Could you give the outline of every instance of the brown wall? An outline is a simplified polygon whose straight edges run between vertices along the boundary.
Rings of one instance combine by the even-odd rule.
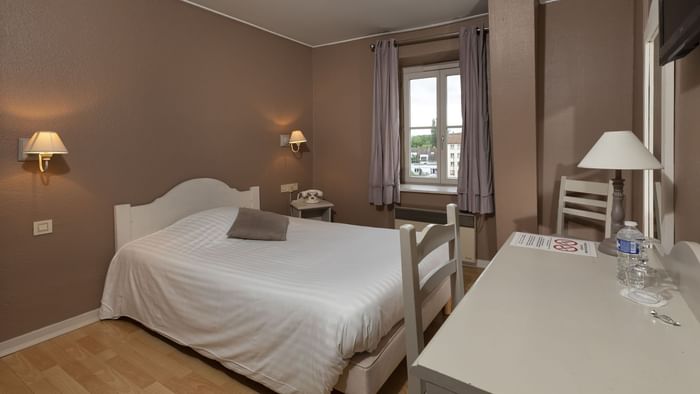
[[[380,38],[371,38],[331,46],[316,48],[312,51],[313,64],[314,170],[314,185],[325,192],[335,205],[335,219],[340,222],[381,227],[393,227],[393,214],[391,209],[374,207],[367,202],[370,146],[371,139],[372,71],[372,54],[368,45]],[[399,52],[400,66],[406,66],[458,60],[457,39],[402,47]],[[458,31],[460,26],[488,24],[485,17],[444,26],[387,36],[400,40]],[[402,206],[415,205],[442,208],[447,202],[454,201],[454,197],[416,193],[402,193]],[[490,259],[497,249],[493,235],[495,221],[490,217],[484,221],[484,230],[478,234],[478,258]]]
[[[700,155],[697,150],[700,145],[700,49],[696,49],[686,57],[676,62],[676,75],[675,152],[675,241],[689,241],[700,242]]]
[[[641,126],[634,120],[641,117],[634,112],[635,85],[644,82],[639,78],[635,78],[635,36],[642,33],[635,31],[635,13],[639,11],[632,0],[567,0],[540,6],[538,12],[538,165],[539,227],[541,232],[550,233],[556,230],[556,215],[560,176],[572,176],[582,179],[605,181],[612,176],[612,172],[580,169],[576,166],[605,130],[633,130],[641,136]],[[590,224],[569,223],[570,235],[601,240],[603,226],[598,230],[591,229]],[[632,176],[625,173],[627,196],[631,196]],[[627,200],[627,218],[632,217],[632,197]]]
[[[300,127],[312,139],[311,49],[177,1],[167,0],[62,1],[24,0],[0,0],[0,247],[0,341],[98,307],[106,270],[114,250],[112,205],[126,202],[145,203],[168,190],[171,186],[189,178],[205,176],[218,178],[241,189],[260,184],[263,208],[285,213],[288,196],[279,192],[279,184],[298,180],[303,188],[311,186],[312,153],[296,160],[288,149],[278,148],[279,134]],[[16,162],[17,137],[29,137],[34,130],[59,130],[71,154],[52,160],[45,185],[37,171],[37,162]],[[33,238],[32,221],[53,218],[54,234]]]
[[[0,326],[0,341],[95,308],[99,302],[106,268],[113,253],[112,205],[125,202],[146,203],[183,179],[202,176],[219,178],[241,189],[261,184],[263,208],[286,213],[287,195],[278,192],[280,183],[299,181],[301,188],[320,187],[336,205],[337,221],[389,228],[393,212],[366,203],[371,122],[372,53],[368,49],[371,38],[312,50],[174,0],[73,1],[60,2],[0,0],[0,210],[0,314],[7,317]],[[639,125],[633,74],[638,67],[632,47],[635,39],[632,0],[567,0],[536,8],[531,0],[491,0],[492,77],[494,97],[494,157],[498,217],[487,217],[477,238],[478,258],[490,259],[497,249],[497,226],[500,242],[514,229],[549,231],[554,224],[553,207],[558,176],[571,172],[604,179],[608,174],[580,173],[574,166],[603,130]],[[677,152],[677,233],[680,239],[697,239],[699,221],[693,216],[700,192],[693,177],[700,164],[692,152],[697,133],[698,51],[678,64]],[[36,162],[16,163],[16,139],[40,129],[59,130],[71,153],[54,159],[44,180],[37,172]],[[456,40],[402,47],[399,54],[402,66],[457,60]],[[308,151],[299,160],[277,145],[279,134],[301,127],[309,138]],[[402,204],[437,208],[455,200],[454,196],[402,192]],[[460,26],[489,24],[486,17],[390,37],[405,39],[456,31]],[[53,218],[53,235],[32,238],[31,221]]]
[[[489,11],[491,55],[491,102],[496,222],[497,245],[501,246],[514,230],[533,232],[537,232],[536,99],[536,63],[535,34],[536,22],[535,17],[536,5],[534,0],[490,0]]]

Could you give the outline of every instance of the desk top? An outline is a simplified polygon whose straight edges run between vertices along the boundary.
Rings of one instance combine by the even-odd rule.
[[[468,393],[522,394],[573,393],[683,393],[700,392],[700,325],[678,292],[672,290],[669,304],[656,310],[680,322],[683,326],[675,327],[654,319],[650,315],[651,308],[636,304],[619,295],[620,287],[616,281],[616,259],[600,253],[594,258],[509,246],[510,238],[465,297],[461,301],[415,362],[413,371],[422,378],[457,392]],[[650,263],[659,268],[658,261]]]

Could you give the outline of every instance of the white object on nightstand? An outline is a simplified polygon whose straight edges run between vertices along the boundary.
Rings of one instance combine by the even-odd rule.
[[[323,211],[320,217],[322,221],[323,220],[330,222],[332,222],[332,209],[334,206],[334,204],[330,202],[325,200],[321,200],[315,203],[309,203],[302,199],[298,199],[290,202],[291,215],[301,218],[303,217],[303,212],[308,211]]]

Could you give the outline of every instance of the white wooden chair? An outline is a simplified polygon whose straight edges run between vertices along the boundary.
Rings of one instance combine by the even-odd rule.
[[[612,182],[605,183],[567,179],[568,178],[562,175],[558,205],[556,234],[564,235],[564,228],[566,217],[571,216],[582,218],[595,221],[603,222],[605,227],[605,239],[611,237],[611,217],[613,193]],[[591,198],[593,196],[599,196],[599,199]]]
[[[411,366],[425,346],[422,310],[423,301],[449,277],[451,281],[452,297],[452,306],[456,306],[464,294],[463,271],[459,248],[459,228],[457,218],[458,211],[456,204],[448,204],[447,209],[447,224],[443,225],[432,224],[424,229],[421,241],[417,243],[415,227],[410,224],[403,225],[400,229],[402,276],[405,317],[404,321],[406,333],[408,378],[408,394],[417,394],[425,392],[423,383],[411,373]],[[419,266],[422,260],[433,251],[444,244],[449,244],[449,260],[439,268],[433,271],[432,275],[422,281],[419,276]]]

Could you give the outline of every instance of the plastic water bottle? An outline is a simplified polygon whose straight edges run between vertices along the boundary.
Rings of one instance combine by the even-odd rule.
[[[618,257],[617,270],[617,279],[619,283],[627,286],[628,270],[639,262],[641,245],[644,239],[644,235],[637,229],[637,223],[633,221],[624,221],[625,227],[619,230],[616,236],[617,242],[617,253]]]

